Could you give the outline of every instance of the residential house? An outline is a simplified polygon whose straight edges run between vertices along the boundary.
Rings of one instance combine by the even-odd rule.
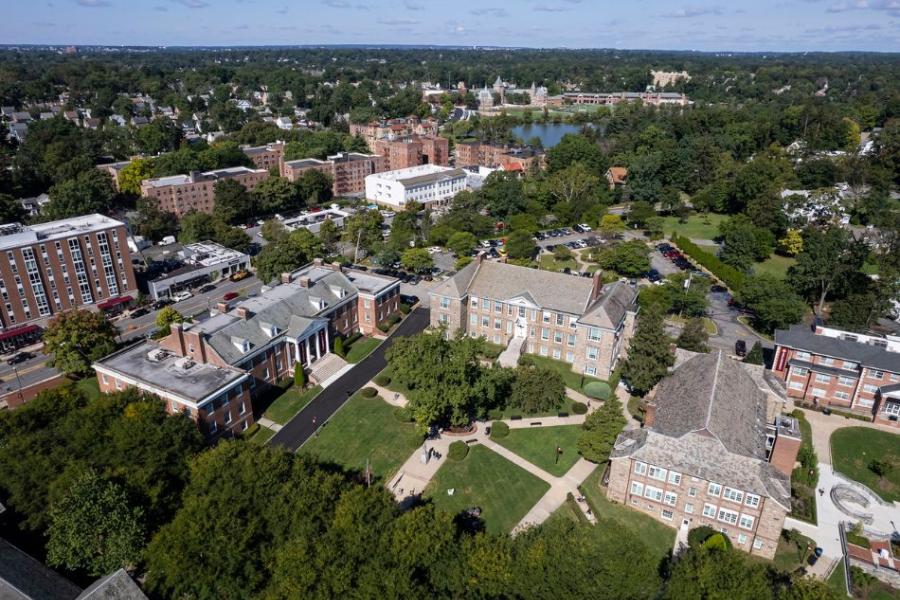
[[[628,170],[624,167],[610,167],[607,171],[605,175],[610,190],[613,190],[617,187],[623,186],[627,181]]]
[[[386,170],[398,170],[426,164],[449,166],[449,141],[445,138],[430,135],[428,136],[409,136],[398,138],[385,138],[375,141],[373,145],[375,154],[385,157],[386,165]]]
[[[281,165],[283,158],[284,146],[284,142],[279,141],[274,143],[258,146],[242,146],[241,149],[244,153],[252,162],[256,169],[264,169],[268,170],[274,168],[281,170]]]

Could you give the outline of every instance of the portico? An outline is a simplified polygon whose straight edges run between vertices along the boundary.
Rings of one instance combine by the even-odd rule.
[[[294,346],[294,361],[306,367],[316,362],[330,352],[330,334],[327,319],[313,318],[312,319],[293,315],[287,334],[287,338]]]

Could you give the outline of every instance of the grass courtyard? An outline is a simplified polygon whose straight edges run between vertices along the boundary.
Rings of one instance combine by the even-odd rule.
[[[361,361],[365,358],[380,345],[382,340],[376,338],[363,336],[357,339],[349,348],[346,352],[345,360],[349,363],[357,363]]]
[[[470,448],[467,456],[460,462],[447,460],[439,469],[425,491],[425,496],[430,497],[437,508],[455,515],[464,510],[473,507],[480,507],[487,531],[498,534],[510,532],[549,488],[549,484],[534,476],[484,446],[477,445]],[[454,490],[453,495],[447,493],[450,488]]]
[[[693,214],[688,218],[686,223],[680,223],[677,216],[669,216],[663,217],[663,230],[666,237],[669,237],[673,231],[683,236],[693,239],[700,239],[711,240],[715,238],[719,235],[719,225],[728,216],[714,213],[706,213],[704,214]]]
[[[886,501],[900,501],[900,435],[869,428],[857,427],[838,429],[833,433],[830,441],[834,466],[835,470],[867,486],[881,496]],[[884,477],[880,477],[869,467],[874,460],[882,461],[892,466]]]
[[[782,279],[786,278],[787,270],[796,263],[796,259],[774,254],[766,260],[753,265],[754,272],[758,275],[770,275]]]
[[[422,442],[423,436],[412,423],[399,421],[395,413],[399,410],[388,404],[381,397],[365,398],[357,393],[322,427],[318,434],[301,447],[300,452],[315,455],[321,460],[337,464],[348,470],[363,471],[368,458],[375,478],[382,481],[391,477],[403,463]]]
[[[563,476],[578,460],[577,442],[582,428],[578,425],[566,425],[568,426],[540,427],[528,429],[511,429],[508,436],[493,440],[521,457],[554,476]],[[556,451],[557,447],[563,450],[556,461]]]
[[[542,254],[539,259],[539,267],[541,270],[545,270],[557,272],[561,271],[565,268],[568,268],[573,271],[578,270],[578,263],[573,259],[568,259],[560,261],[556,260],[552,254]]]
[[[285,424],[323,390],[320,386],[315,386],[304,391],[300,391],[296,387],[291,386],[271,403],[265,411],[263,416],[279,424]]]
[[[85,394],[86,397],[91,400],[98,398],[100,396],[99,383],[96,377],[87,377],[87,378],[79,380],[74,384],[78,390]]]
[[[602,380],[577,373],[573,371],[570,364],[559,360],[532,354],[525,354],[528,360],[536,366],[542,367],[558,371],[562,376],[566,386],[580,392],[585,384],[594,381],[602,381]]]
[[[602,527],[604,519],[613,522],[623,527],[634,537],[641,540],[655,554],[662,558],[673,548],[676,534],[676,530],[667,526],[640,512],[607,500],[605,494],[605,489],[599,485],[604,470],[601,465],[585,480],[579,488],[592,507],[598,520],[598,526]]]

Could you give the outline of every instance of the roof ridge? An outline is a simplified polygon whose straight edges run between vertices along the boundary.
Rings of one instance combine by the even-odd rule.
[[[718,349],[716,363],[713,375],[713,380],[709,394],[709,403],[707,409],[707,413],[704,426],[709,432],[709,425],[711,417],[712,409],[713,404],[717,387],[717,383],[721,361],[722,351]],[[713,434],[717,439],[719,438]]]

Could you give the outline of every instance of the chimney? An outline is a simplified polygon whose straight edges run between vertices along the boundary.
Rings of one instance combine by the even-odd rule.
[[[331,266],[332,270],[338,272],[343,272],[343,268],[341,264],[338,262],[332,262],[330,266]]]
[[[651,401],[645,404],[645,409],[643,425],[646,428],[652,428],[655,422],[656,406],[655,402]]]
[[[795,465],[802,438],[798,423],[795,418],[781,415],[777,419],[777,431],[775,441],[771,452],[769,462],[778,470],[790,478]]]
[[[298,280],[299,287],[308,288],[310,287],[310,283],[311,281],[309,277],[301,277]]]
[[[228,309],[228,303],[223,301],[219,301],[216,306],[216,310],[221,313],[226,313]]]
[[[243,320],[247,320],[251,315],[251,313],[246,307],[240,306],[236,308],[236,313],[237,317]]]
[[[170,323],[170,330],[170,338],[175,345],[173,349],[180,356],[185,356],[186,350],[184,335],[184,328],[182,323]]]
[[[596,300],[600,297],[602,290],[603,285],[602,282],[602,270],[597,269],[594,274],[592,280],[591,300],[592,302]]]
[[[283,284],[287,284],[291,283],[291,273],[286,272],[281,274],[281,283]]]

